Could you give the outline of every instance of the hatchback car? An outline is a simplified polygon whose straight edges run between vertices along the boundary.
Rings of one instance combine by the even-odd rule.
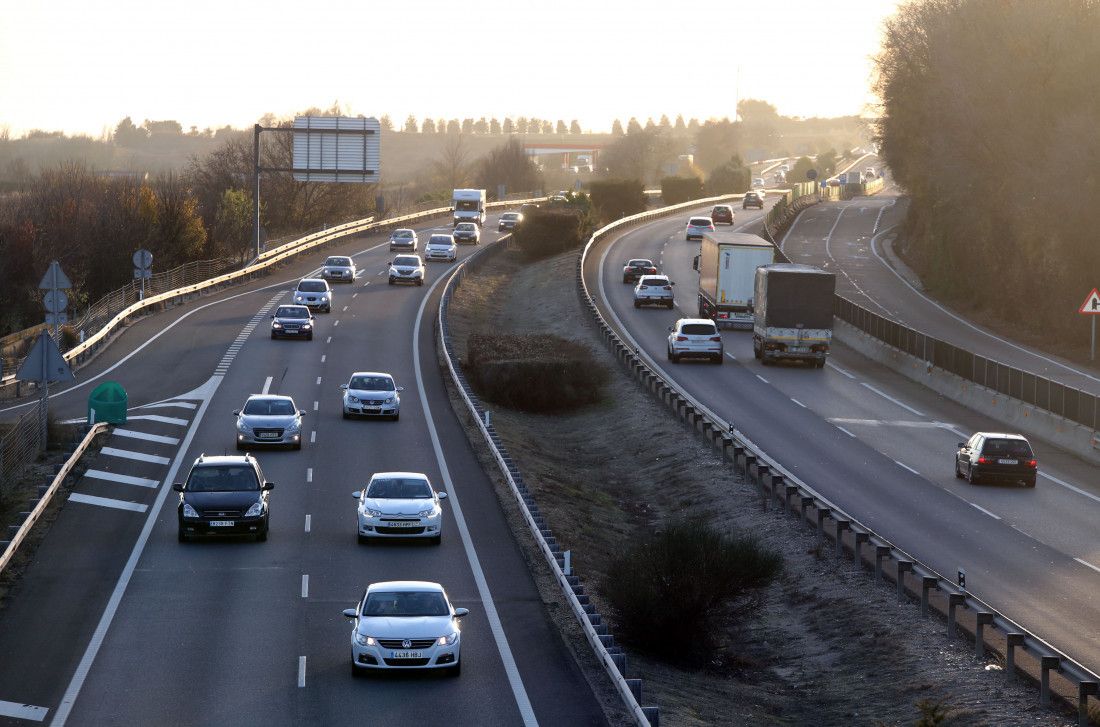
[[[733,225],[735,216],[732,206],[728,205],[717,205],[713,207],[710,217],[715,226],[720,223],[724,224]]]
[[[659,305],[672,309],[674,305],[673,288],[674,283],[664,275],[645,275],[640,277],[634,290],[634,307],[639,308],[643,305]]]
[[[751,187],[755,189],[761,189],[765,187],[765,181],[763,177],[757,177],[759,178],[754,178],[752,182]]]
[[[498,232],[509,231],[514,230],[522,222],[523,218],[522,213],[516,212],[505,212],[500,216],[498,223]]]
[[[272,316],[271,333],[271,339],[283,337],[297,337],[312,341],[313,335],[314,318],[308,307],[301,305],[280,305]]]
[[[250,455],[238,456],[212,456],[200,455],[193,465],[184,483],[174,483],[173,490],[179,493],[177,510],[178,520],[178,541],[185,542],[196,535],[254,535],[258,541],[266,541],[269,528],[268,496],[275,484],[266,482],[257,460]]]
[[[333,295],[330,287],[327,281],[323,279],[305,278],[300,281],[295,290],[293,298],[295,303],[307,306],[311,310],[315,308],[323,312],[331,312]]]
[[[623,266],[623,283],[635,283],[640,276],[650,274],[657,274],[658,271],[652,260],[646,259],[631,259]]]
[[[983,481],[1021,482],[1027,487],[1035,487],[1037,472],[1037,460],[1027,439],[1021,435],[1016,434],[977,432],[966,442],[960,443],[955,459],[955,475],[959,478],[965,478],[970,484],[977,484]]]
[[[750,190],[744,194],[742,208],[746,209],[753,207],[760,209],[764,209],[764,203],[763,196],[758,190]]]
[[[457,246],[453,237],[449,234],[432,234],[424,251],[424,259],[428,261],[435,260],[455,261],[457,258]]]
[[[398,255],[390,264],[388,274],[388,283],[392,285],[398,283],[411,283],[417,285],[423,285],[425,274],[423,262],[419,255]]]
[[[340,386],[343,391],[343,416],[346,420],[354,415],[371,416],[387,416],[397,421],[400,413],[400,397],[399,392],[403,391],[403,387],[396,386],[393,378],[390,374],[377,372],[354,372],[347,383]]]
[[[343,615],[354,622],[351,638],[351,666],[353,675],[358,676],[371,669],[443,668],[456,677],[461,671],[460,651],[461,639],[459,620],[470,612],[464,608],[454,608],[440,583],[419,581],[390,581],[371,584],[356,607],[344,610]]]
[[[321,270],[321,277],[326,280],[337,282],[353,283],[356,275],[356,267],[354,262],[351,257],[345,256],[330,256],[326,260],[324,265]]]
[[[708,217],[691,217],[686,225],[685,240],[689,241],[693,239],[701,239],[706,232],[713,232],[715,228],[712,219]]]
[[[867,167],[864,172],[864,178],[870,180],[875,179],[877,175],[874,167]]]
[[[452,234],[456,243],[471,244],[477,245],[480,241],[480,228],[475,223],[469,222],[462,222],[455,226]]]
[[[400,228],[392,231],[389,241],[389,247],[390,251],[394,251],[401,250],[411,252],[415,252],[418,247],[418,236],[414,230],[406,228]]]
[[[288,446],[294,449],[301,449],[302,436],[301,435],[303,410],[298,410],[290,396],[260,394],[250,396],[242,409],[232,412],[237,417],[236,430],[236,445],[238,450],[248,445],[279,445]]]
[[[427,538],[437,546],[441,541],[442,513],[440,501],[448,496],[446,492],[436,492],[425,474],[406,472],[385,472],[372,475],[366,489],[352,493],[357,500],[358,543],[363,544],[374,538]]]
[[[684,357],[708,358],[720,366],[723,362],[724,350],[721,336],[714,321],[707,319],[695,319],[685,318],[677,321],[675,325],[669,328],[667,351],[668,360],[675,363]]]

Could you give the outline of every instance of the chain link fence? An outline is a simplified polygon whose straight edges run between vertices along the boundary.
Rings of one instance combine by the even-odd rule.
[[[33,463],[46,447],[46,424],[47,408],[44,401],[40,399],[7,431],[0,438],[0,499],[6,497],[27,466]]]

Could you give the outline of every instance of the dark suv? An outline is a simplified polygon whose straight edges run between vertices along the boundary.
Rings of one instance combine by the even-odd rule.
[[[258,463],[252,455],[234,456],[210,456],[200,455],[193,465],[185,483],[175,483],[172,489],[179,493],[178,512],[178,540],[184,542],[194,535],[254,535],[258,541],[266,541],[269,527],[268,493],[275,485],[265,481]]]
[[[754,190],[750,190],[744,194],[743,201],[743,209],[746,209],[750,207],[756,207],[760,209],[764,209],[764,203],[763,198],[760,193]]]
[[[1017,434],[977,432],[966,443],[960,443],[955,460],[955,476],[974,484],[984,481],[1022,482],[1027,487],[1035,487],[1037,471],[1037,460],[1027,439]]]
[[[728,205],[716,205],[713,208],[710,216],[714,224],[723,224],[734,225],[734,212],[732,206]]]

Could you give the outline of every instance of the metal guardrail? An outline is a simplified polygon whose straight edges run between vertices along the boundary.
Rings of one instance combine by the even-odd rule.
[[[96,437],[107,430],[108,424],[100,423],[91,427],[73,453],[62,466],[50,485],[39,498],[32,509],[26,513],[21,513],[23,518],[19,528],[0,556],[0,575],[11,561],[19,547],[48,506],[52,498]]]
[[[817,529],[820,544],[830,537],[834,540],[837,558],[844,558],[846,549],[852,553],[853,569],[864,573],[863,549],[874,555],[873,570],[876,582],[881,582],[886,571],[883,560],[896,562],[894,578],[900,603],[909,592],[920,599],[922,617],[933,607],[946,615],[948,639],[957,637],[956,612],[960,607],[974,613],[975,656],[984,656],[987,625],[1004,635],[1007,679],[1015,677],[1017,649],[1032,657],[1040,672],[1040,704],[1050,704],[1050,672],[1055,671],[1077,687],[1078,724],[1082,727],[1089,725],[1088,698],[1100,693],[1100,677],[1056,648],[867,527],[790,472],[736,429],[734,422],[723,419],[673,381],[665,378],[652,360],[620,323],[617,331],[604,318],[584,279],[584,266],[592,250],[612,231],[608,226],[593,234],[578,260],[577,283],[582,298],[616,357],[647,388],[680,416],[758,486],[764,507],[774,498],[786,510]],[[628,218],[640,222],[659,217],[663,209]],[[702,206],[712,200],[699,200],[685,205]],[[932,593],[941,593],[940,603],[933,603]]]

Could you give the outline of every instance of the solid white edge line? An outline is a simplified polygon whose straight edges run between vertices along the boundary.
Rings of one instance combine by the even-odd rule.
[[[803,408],[808,408],[807,405],[796,399],[792,397],[791,396],[791,401]]]
[[[919,471],[908,465],[898,460],[894,460],[896,464],[913,473],[913,474],[920,475]]]
[[[306,514],[305,517],[304,532],[309,533],[311,530],[311,514]]]
[[[505,633],[461,508],[458,495],[449,472],[426,393],[420,360],[419,337],[424,310],[436,287],[450,276],[452,268],[435,280],[422,300],[417,313],[413,331],[413,355],[414,371],[421,403],[433,448],[444,484],[449,496],[447,501],[456,521],[460,536],[500,657],[520,714],[526,727],[536,727],[538,723]]]
[[[304,688],[306,684],[306,663],[307,657],[303,655],[304,656],[299,656],[298,667],[298,677],[297,686],[300,688]]]
[[[761,381],[767,384],[770,383],[768,380],[759,374],[755,374],[756,378],[757,378]]]
[[[858,377],[832,362],[827,360],[825,365],[835,370],[850,379],[854,380]]]
[[[21,703],[0,700],[0,716],[40,722],[44,720],[49,710],[49,708]]]
[[[973,502],[969,502],[970,505],[975,508],[987,515],[997,520],[1001,520],[1003,518]]]
[[[833,425],[837,427],[836,428],[853,438],[857,438],[856,435],[847,429],[839,425]]]
[[[888,400],[912,413],[917,416],[925,416],[923,413],[908,405],[889,395],[870,384],[865,382],[861,382],[861,385]]]
[[[164,502],[171,491],[171,487],[161,487],[154,504],[149,509],[144,526],[135,544],[82,658],[57,708],[50,727],[61,727],[65,724],[107,633],[150,536]],[[174,482],[215,391],[223,379],[215,375],[209,397],[203,400],[196,414],[164,482]]]
[[[1100,496],[1085,491],[1061,479],[1041,471],[1037,474],[1061,486],[1085,497],[1097,502],[1100,502]]]
[[[1083,565],[1099,573],[1100,573],[1100,567],[1086,561],[1078,557],[1074,557],[1074,560]]]
[[[261,393],[262,395],[266,395],[270,392],[270,388],[273,381],[273,376],[269,376],[265,378],[265,382],[262,388]]]
[[[309,574],[303,574],[301,584],[301,598],[308,598],[309,588]]]

